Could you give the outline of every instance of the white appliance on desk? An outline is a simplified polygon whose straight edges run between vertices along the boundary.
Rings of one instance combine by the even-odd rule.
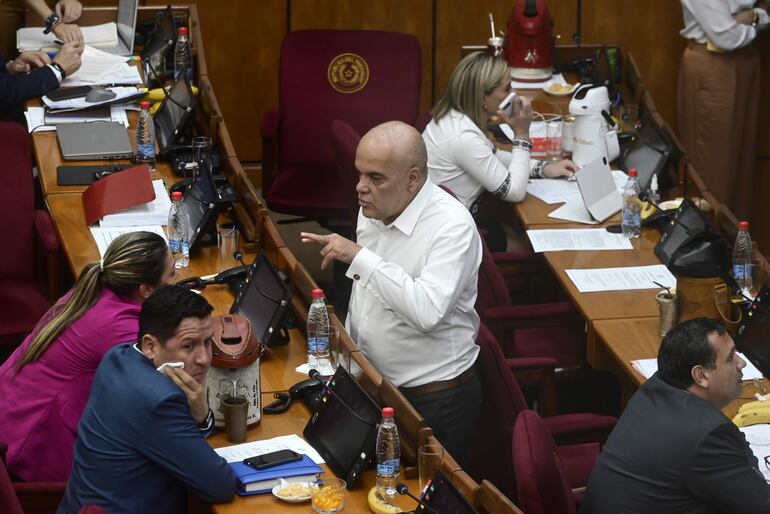
[[[620,149],[616,131],[608,122],[610,106],[607,87],[603,86],[594,86],[589,83],[578,88],[569,105],[569,113],[575,117],[573,141],[573,152],[572,159],[578,166],[583,166],[600,158],[606,158],[608,163],[618,157]]]

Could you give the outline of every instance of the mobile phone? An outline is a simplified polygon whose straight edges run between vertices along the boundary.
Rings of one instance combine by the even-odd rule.
[[[184,363],[182,362],[167,362],[160,365],[160,366],[156,368],[158,372],[163,373],[164,373],[167,368],[179,368],[184,369]]]
[[[512,106],[514,98],[518,95],[513,90],[500,104],[498,108],[499,111],[503,111],[508,117],[512,116]]]
[[[259,470],[278,465],[300,460],[302,459],[303,455],[288,449],[284,449],[269,453],[248,458],[243,461],[246,465]]]

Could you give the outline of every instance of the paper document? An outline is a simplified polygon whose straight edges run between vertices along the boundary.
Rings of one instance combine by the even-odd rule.
[[[108,246],[114,239],[123,234],[133,232],[143,231],[155,233],[167,240],[165,232],[161,225],[122,227],[111,227],[105,228],[94,225],[90,227],[91,233],[97,245],[101,257],[104,257]]]
[[[629,250],[633,249],[631,242],[620,234],[609,233],[604,229],[546,229],[544,230],[527,230],[527,234],[535,252],[574,250]]]
[[[566,83],[566,81],[561,73],[554,73],[550,78],[543,81],[537,82],[526,82],[516,81],[515,79],[511,81],[511,88],[518,90],[521,89],[525,90],[528,89],[541,89],[546,86],[552,83],[557,83],[561,84]]]
[[[86,81],[95,82],[112,73],[117,72],[126,61],[127,57],[107,53],[90,46],[86,46],[81,56],[81,65],[79,69],[69,77],[74,81]]]
[[[135,87],[113,87],[107,89],[116,93],[116,96],[112,99],[94,103],[86,101],[84,97],[70,99],[58,101],[54,101],[46,96],[42,97],[43,102],[50,110],[75,110],[96,107],[100,105],[111,104],[118,104],[121,99],[128,101],[133,98],[134,99],[144,95],[144,91]]]
[[[100,227],[121,227],[136,226],[159,225],[166,225],[168,220],[168,214],[171,207],[171,202],[162,180],[153,180],[153,188],[156,196],[154,200],[145,204],[135,206],[113,214],[109,214],[103,217],[100,222]]]
[[[585,206],[582,198],[575,201],[569,201],[547,215],[548,217],[572,222],[595,225],[600,222],[593,218],[588,210]]]
[[[757,460],[759,464],[758,468],[766,481],[770,483],[770,470],[764,463],[764,458],[770,454],[770,424],[757,424],[745,427],[740,427],[739,430],[743,433],[750,448]]]
[[[238,462],[247,458],[280,450],[287,449],[306,455],[319,465],[325,463],[320,454],[302,438],[295,434],[275,437],[271,439],[252,442],[214,449],[215,452],[222,457],[229,463]]]
[[[582,203],[582,198],[577,183],[573,180],[567,180],[563,179],[531,179],[527,185],[527,192],[548,204],[552,204],[576,201]]]
[[[47,126],[45,118],[46,115],[44,107],[30,107],[24,112],[29,132],[53,131],[56,130],[56,126],[52,124]],[[110,105],[110,118],[108,121],[122,123],[127,129],[129,125],[125,106],[119,105]],[[79,122],[100,121],[100,119],[92,118],[86,116],[76,118],[72,118],[72,122]]]
[[[61,83],[60,87],[71,87],[89,85],[103,85],[112,84],[125,86],[128,85],[142,85],[143,81],[137,66],[132,66],[125,62],[121,62],[113,71],[101,76],[95,80],[86,80],[76,74],[66,78]]]
[[[658,369],[657,360],[655,357],[650,359],[643,359],[631,361],[632,366],[646,379],[650,378]],[[736,355],[737,355],[746,362],[746,366],[743,370],[743,380],[748,380],[761,379],[762,375],[758,369],[741,353],[736,351]],[[770,440],[765,444],[770,444]]]
[[[53,32],[47,34],[43,34],[43,27],[25,27],[17,30],[16,34],[17,44],[17,50],[22,51],[47,50],[53,51],[58,49],[57,38]],[[112,48],[117,46],[118,42],[117,26],[115,22],[111,22],[98,25],[80,27],[86,45],[105,48]]]
[[[326,360],[316,365],[312,366],[312,369],[316,369],[322,376],[329,376],[334,375],[335,371],[336,371],[328,360]],[[308,375],[311,367],[307,362],[295,368],[295,371],[304,375]]]
[[[676,285],[676,279],[663,263],[657,265],[588,269],[566,269],[566,273],[580,292],[617,291],[651,289],[661,289],[654,282],[673,289]]]

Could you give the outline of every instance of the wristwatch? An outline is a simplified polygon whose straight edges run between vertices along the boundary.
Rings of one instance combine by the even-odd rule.
[[[63,81],[66,78],[66,74],[63,68],[59,63],[55,62],[51,62],[50,65],[56,69],[61,75]]]
[[[756,28],[758,26],[760,18],[759,15],[758,11],[756,8],[752,10],[753,14],[753,17],[751,25]]]
[[[60,17],[54,13],[50,14],[45,20],[46,27],[43,33],[48,35],[58,23],[60,21]]]

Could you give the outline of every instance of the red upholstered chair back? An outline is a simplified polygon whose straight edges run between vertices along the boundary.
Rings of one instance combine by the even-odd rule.
[[[478,278],[478,294],[475,306],[477,311],[481,314],[487,309],[492,307],[504,305],[510,305],[511,301],[505,281],[487,245],[484,237],[482,237],[482,260],[479,271]]]
[[[355,166],[355,162],[356,150],[361,137],[358,132],[347,123],[343,121],[334,119],[330,124],[332,146],[338,171],[340,182],[338,186],[340,190],[345,192],[348,196],[351,207],[351,219],[355,222],[358,211],[357,204],[358,206],[356,187],[358,179],[358,172]]]
[[[17,497],[5,465],[4,458],[0,460],[0,512],[7,514],[24,514],[24,513]],[[4,456],[5,450],[5,446],[1,450]]]
[[[541,417],[535,411],[525,410],[519,414],[515,424],[512,441],[512,459],[516,475],[516,482],[518,503],[526,514],[575,514],[576,508],[571,489],[562,472],[555,443],[547,426]]]
[[[500,457],[510,453],[511,431],[519,412],[527,408],[525,399],[497,341],[485,325],[481,324],[476,342],[480,349],[477,366],[483,392],[481,409],[473,443],[474,447],[471,466],[471,475],[478,481],[486,478],[511,499],[515,499],[514,473],[509,459]]]
[[[333,120],[342,119],[361,135],[384,121],[399,120],[414,126],[418,118],[421,80],[421,54],[418,40],[415,36],[390,32],[347,30],[306,30],[289,32],[283,42],[280,67],[280,143],[279,166],[301,166],[311,164],[333,167],[335,163],[329,135],[330,125]]]
[[[0,255],[0,279],[11,278],[17,281],[33,281],[35,274],[35,257],[34,196],[31,155],[29,134],[20,124],[13,122],[0,122],[0,220],[3,220],[3,236],[6,243]]]

